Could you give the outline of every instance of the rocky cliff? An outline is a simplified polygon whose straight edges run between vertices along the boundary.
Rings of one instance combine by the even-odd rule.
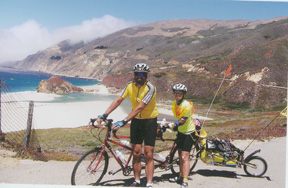
[[[82,92],[83,90],[83,89],[73,85],[69,82],[64,80],[57,76],[53,76],[46,80],[42,80],[39,84],[37,90],[37,92],[44,93],[64,94],[67,94],[77,92]]]
[[[253,108],[277,108],[287,103],[287,90],[281,90],[273,86],[287,87],[288,33],[288,17],[268,20],[249,21],[243,20],[170,20],[137,26],[122,30],[105,37],[97,39],[87,44],[82,43],[74,44],[65,41],[50,48],[29,56],[21,62],[15,62],[13,67],[17,68],[78,77],[88,77],[103,80],[103,84],[120,88],[124,87],[122,81],[130,80],[132,66],[141,62],[147,63],[151,68],[149,78],[157,87],[158,99],[170,97],[172,85],[178,82],[182,82],[188,86],[189,90],[187,97],[207,103],[212,99],[219,85],[228,66],[232,64],[232,70],[230,75],[224,83],[217,98],[219,103],[242,105]],[[265,87],[268,85],[273,87]]]

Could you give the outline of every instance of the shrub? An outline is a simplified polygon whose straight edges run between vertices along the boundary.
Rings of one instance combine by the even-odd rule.
[[[166,73],[164,72],[160,72],[162,73],[155,73],[153,76],[157,78],[161,78],[161,77],[166,75]]]

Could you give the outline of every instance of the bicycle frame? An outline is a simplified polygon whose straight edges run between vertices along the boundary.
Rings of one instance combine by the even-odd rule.
[[[114,172],[110,171],[108,174],[113,175],[117,173],[122,170],[124,175],[128,175],[131,173],[132,169],[129,165],[130,162],[133,155],[133,151],[132,147],[127,146],[123,144],[112,139],[114,137],[118,139],[125,138],[130,138],[130,136],[128,136],[116,135],[116,131],[114,133],[111,127],[112,123],[112,120],[107,120],[107,122],[104,126],[100,127],[93,124],[91,125],[95,128],[101,128],[103,129],[99,131],[97,138],[91,131],[91,134],[101,142],[102,142],[101,149],[102,152],[101,157],[102,158],[107,147],[110,152],[120,166],[121,168],[117,170]],[[158,163],[154,165],[156,169],[158,167],[167,169],[168,170],[170,169],[169,164],[170,157],[173,151],[176,146],[175,139],[164,139],[162,136],[162,132],[159,137],[156,138],[156,140],[169,141],[173,141],[173,143],[168,155],[165,157],[165,161],[161,161],[157,159],[154,158],[154,161]],[[130,151],[131,152],[127,160],[124,165],[122,162],[117,156],[115,151],[111,145],[111,143],[126,149]],[[104,140],[103,141],[99,138],[101,133],[104,129],[107,129]],[[142,169],[146,168],[144,167],[146,166],[142,165]],[[96,165],[95,169],[96,169],[98,165]],[[142,156],[143,158],[143,154],[141,154]]]
[[[128,170],[132,170],[129,168],[129,164],[131,160],[132,156],[132,148],[122,144],[116,141],[112,140],[112,130],[111,126],[112,124],[112,120],[108,120],[108,121],[103,127],[95,126],[93,122],[92,125],[95,128],[100,128],[103,130],[100,130],[97,137],[92,133],[92,128],[91,130],[91,134],[97,139],[101,142],[102,142],[101,149],[102,152],[101,157],[103,157],[104,153],[106,150],[107,147],[109,151],[110,151],[112,155],[116,160],[118,164],[119,164],[121,168],[118,170],[114,172],[110,172],[108,173],[113,175],[122,170],[124,172]],[[129,155],[128,159],[124,165],[121,160],[117,157],[116,153],[113,148],[112,149],[111,143],[119,146],[126,149],[127,150],[131,151],[130,155]],[[104,140],[102,141],[100,138],[100,136],[101,132],[105,129],[107,129]],[[118,138],[131,138],[128,136],[118,136]],[[99,123],[98,124],[99,126]],[[130,175],[130,172],[129,173]]]

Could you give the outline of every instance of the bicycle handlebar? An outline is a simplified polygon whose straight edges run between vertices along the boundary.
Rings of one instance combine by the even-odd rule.
[[[101,127],[100,125],[104,126],[108,128],[108,131],[111,131],[112,130],[113,134],[114,137],[118,139],[120,138],[116,135],[117,130],[113,130],[112,129],[112,125],[113,119],[107,119],[103,121],[102,122],[105,122],[103,123],[100,122],[102,121],[97,121],[100,120],[100,119],[95,118],[91,118],[90,121],[91,125],[95,128],[99,128]],[[96,120],[98,124],[98,125],[95,125],[95,124]]]
[[[159,137],[163,142],[167,140],[163,138],[163,133],[167,131],[165,130],[168,128],[164,127],[161,127],[161,126],[157,128],[157,137]]]
[[[104,126],[108,128],[108,131],[112,131],[114,137],[118,139],[119,139],[119,136],[117,136],[117,130],[112,130],[112,125],[113,119],[107,119],[101,122],[102,121],[98,121],[101,120],[96,118],[91,118],[89,124],[93,126],[95,128],[100,128]],[[157,128],[157,137],[159,137],[163,142],[167,140],[163,138],[163,133],[166,132],[167,127],[162,126],[161,128],[161,126]],[[97,124],[99,125],[95,125],[95,122],[99,123]]]

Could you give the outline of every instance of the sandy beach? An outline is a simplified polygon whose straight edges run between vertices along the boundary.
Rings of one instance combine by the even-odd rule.
[[[12,93],[10,97],[15,99],[17,101],[22,101],[16,104],[8,104],[4,105],[3,117],[9,116],[9,114],[13,113],[20,110],[28,111],[29,101],[34,101],[33,126],[34,129],[64,128],[73,128],[85,125],[87,125],[90,119],[96,117],[101,114],[103,114],[113,100],[113,97],[107,98],[105,100],[85,101],[75,101],[71,100],[60,102],[53,102],[58,98],[62,96],[54,94],[49,94],[33,92],[21,92],[19,93]],[[82,88],[86,91],[92,94],[107,95],[111,95],[108,91],[105,86],[99,85],[92,86],[87,86]],[[117,120],[125,117],[126,113],[124,108],[120,106],[108,117]],[[4,125],[2,128],[3,131],[15,131],[18,127],[10,127],[8,130]]]
[[[104,113],[111,103],[119,94],[114,92],[113,91],[113,95],[104,85],[97,84],[92,86],[83,86],[84,91],[87,93],[104,96],[104,97],[99,100],[90,100],[86,101],[77,100],[75,101],[71,100],[60,102],[52,102],[62,97],[54,94],[46,94],[44,93],[30,92],[12,93],[10,98],[13,98],[17,101],[22,101],[18,103],[16,109],[14,104],[8,104],[4,106],[2,118],[8,116],[13,113],[10,111],[20,110],[24,110],[28,111],[29,101],[35,101],[34,105],[33,122],[33,128],[36,129],[63,128],[73,128],[82,126],[88,124],[90,118],[94,118]],[[125,99],[126,105],[121,105],[114,111],[108,116],[115,121],[121,120],[125,118],[131,109],[129,99]],[[160,114],[158,117],[158,121],[160,121],[165,117],[169,121],[173,121],[173,114],[169,106],[164,106],[157,104],[158,109]],[[3,126],[2,129],[5,132],[15,131],[21,129],[20,127],[8,127]],[[9,121],[15,121],[11,124],[17,124],[16,120],[12,120],[15,118],[9,118]],[[196,113],[195,115],[196,117],[201,119]]]

